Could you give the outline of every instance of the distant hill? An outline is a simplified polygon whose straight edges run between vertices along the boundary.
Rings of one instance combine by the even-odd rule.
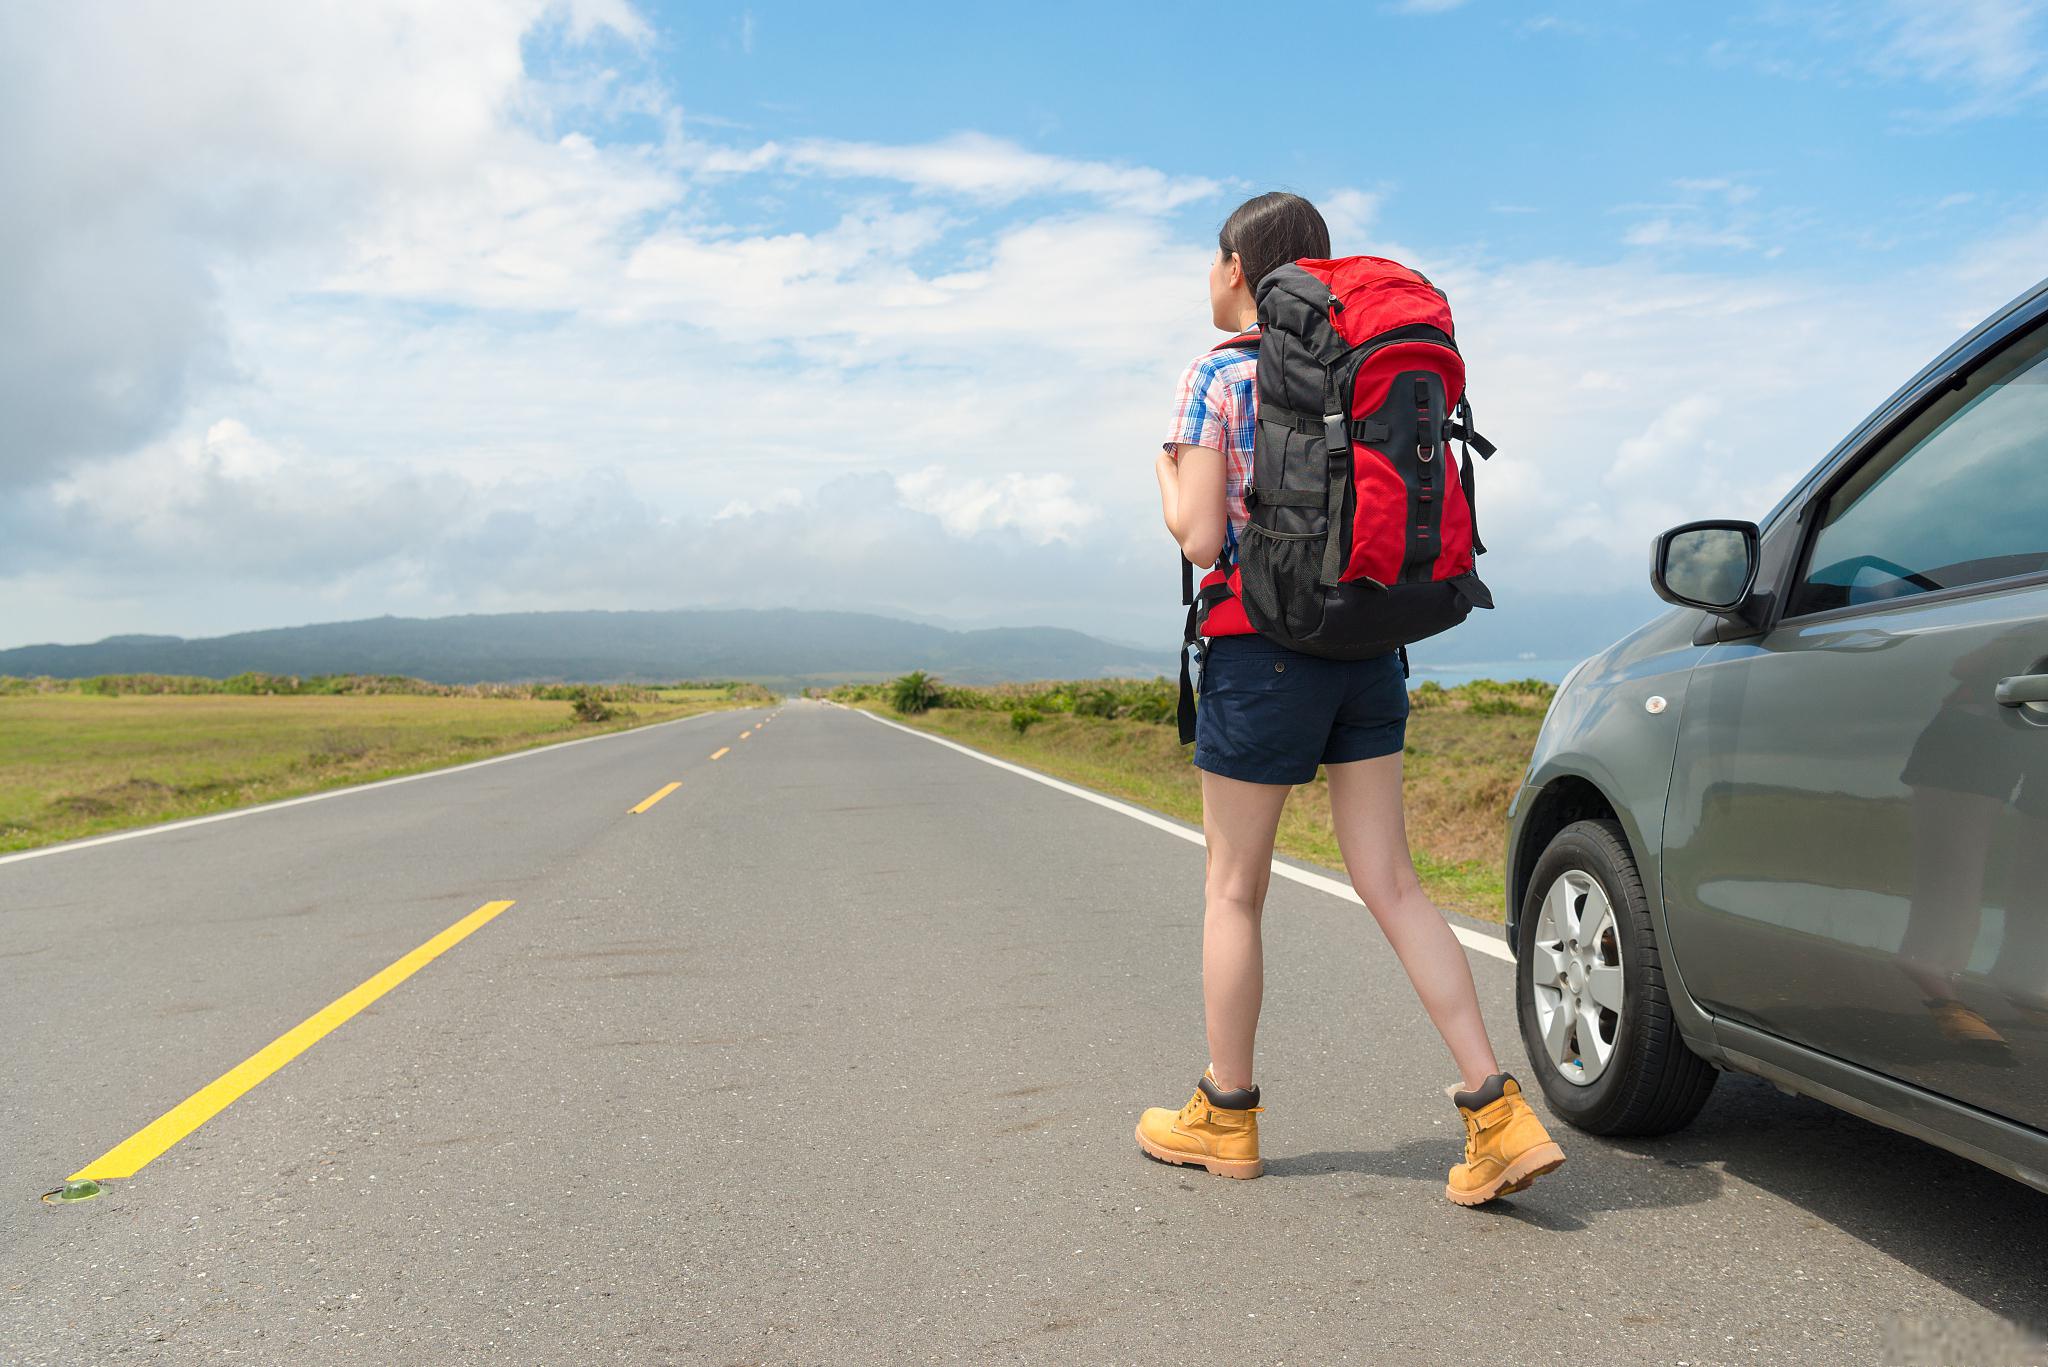
[[[386,617],[193,639],[164,636],[121,635],[88,645],[34,645],[0,651],[0,675],[74,678],[117,673],[161,673],[223,678],[245,672],[309,675],[352,673],[397,674],[441,683],[746,679],[787,686],[871,680],[919,668],[960,683],[1161,674],[1177,668],[1171,649],[1152,653],[1061,628],[1037,627],[958,631],[869,614],[775,609],[767,610],[582,611],[470,615],[428,619]]]

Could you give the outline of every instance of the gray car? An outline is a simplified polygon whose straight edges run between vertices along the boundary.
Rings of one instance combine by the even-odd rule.
[[[1551,1108],[1572,1125],[1601,1134],[1656,1134],[1686,1125],[1701,1109],[1721,1069],[1745,1072],[1926,1140],[2048,1191],[2048,281],[1966,335],[1870,416],[1759,523],[1693,522],[1656,538],[1652,585],[1674,608],[1577,667],[1558,690],[1510,815],[1506,907],[1522,1037]]]

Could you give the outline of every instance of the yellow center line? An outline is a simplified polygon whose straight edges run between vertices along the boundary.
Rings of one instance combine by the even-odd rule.
[[[680,787],[682,783],[678,781],[669,783],[630,809],[629,814],[642,814]]]
[[[286,1064],[424,966],[513,905],[512,899],[486,903],[278,1038],[73,1174],[70,1180],[126,1179],[141,1169]]]
[[[741,733],[738,739],[743,741],[751,737],[752,731]]]
[[[721,747],[710,756],[710,759],[714,761],[720,759],[730,752],[730,747]]]

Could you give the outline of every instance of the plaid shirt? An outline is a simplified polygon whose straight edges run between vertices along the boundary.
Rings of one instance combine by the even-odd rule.
[[[1207,352],[1191,362],[1180,377],[1171,434],[1163,444],[1177,458],[1179,445],[1198,445],[1221,450],[1225,459],[1227,515],[1232,533],[1241,532],[1248,519],[1243,492],[1252,475],[1253,448],[1257,422],[1257,351],[1242,349]]]

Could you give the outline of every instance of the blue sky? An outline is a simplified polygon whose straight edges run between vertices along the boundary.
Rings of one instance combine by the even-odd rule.
[[[99,3],[7,6],[0,27],[0,263],[0,410],[0,646],[140,630],[192,634],[347,617],[535,608],[801,604],[865,609],[967,624],[1061,623],[1171,650],[1180,611],[1149,472],[1179,366],[1208,341],[1203,271],[1216,224],[1243,195],[1284,185],[1323,205],[1339,247],[1409,259],[1451,290],[1483,423],[1503,449],[1480,479],[1487,576],[1502,607],[1427,648],[1442,660],[1579,655],[1655,611],[1641,564],[1651,535],[1688,516],[1758,515],[1858,417],[1957,332],[2048,272],[2040,150],[2048,106],[2048,6],[2036,0],[1691,7],[1614,2],[1553,9],[1488,0],[1245,8],[630,5],[626,0],[369,0],[328,12],[224,0],[146,13]]]
[[[1884,16],[1885,6],[1587,4],[1551,14],[1526,5],[1469,1],[1403,12],[1397,5],[1265,6],[1249,24],[1242,6],[1180,5],[1110,27],[1098,5],[1015,6],[964,17],[957,6],[897,5],[883,23],[854,9],[684,5],[652,10],[665,35],[646,55],[692,103],[756,137],[914,143],[965,127],[1064,157],[1145,164],[1176,175],[1314,190],[1361,188],[1382,197],[1381,228],[1407,241],[1461,243],[1503,254],[1604,261],[1646,224],[1668,219],[1700,236],[1696,257],[1726,266],[1727,236],[1766,244],[1780,264],[1860,274],[1881,260],[1906,263],[1994,216],[2039,212],[2044,25],[2037,5],[1925,6],[1924,34]],[[1332,55],[1324,96],[1311,63],[1287,87],[1258,69],[1278,67],[1295,40]],[[2018,15],[2016,27],[1970,29],[1969,10]],[[1269,51],[1230,70],[1241,33],[1246,52]],[[1222,199],[1189,214],[1206,226]],[[2004,68],[2007,32],[2023,52]]]
[[[1403,13],[1397,5],[1176,5],[1112,22],[1097,5],[1006,6],[967,16],[955,5],[892,5],[884,21],[855,8],[677,5],[651,10],[665,36],[649,56],[699,106],[768,139],[813,136],[910,143],[964,126],[1064,156],[1153,165],[1174,174],[1313,187],[1358,186],[1386,194],[1385,227],[1409,240],[1477,242],[1504,252],[1604,259],[1630,227],[1666,204],[1692,208],[1709,196],[1673,182],[1735,179],[1762,201],[1741,220],[1796,262],[1843,266],[1842,256],[1926,247],[1956,227],[1957,196],[1970,196],[1979,213],[2037,209],[2041,183],[2027,148],[2039,135],[2042,25],[2038,15],[2017,30],[2033,50],[2005,87],[1990,52],[1937,50],[1940,37],[1903,31],[1881,6],[1589,4],[1559,9],[1470,0]],[[2026,6],[1919,6],[1943,29],[1968,27],[1963,11],[2025,11]],[[2004,116],[1976,117],[1978,100],[2012,93]],[[1291,81],[1281,74],[1295,43],[1306,49]],[[1982,42],[2000,47],[2001,29],[1986,27]]]

